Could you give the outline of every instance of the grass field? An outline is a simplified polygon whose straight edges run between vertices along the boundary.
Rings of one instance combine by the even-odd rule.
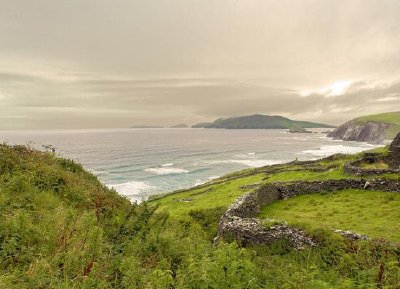
[[[261,182],[264,177],[263,173],[236,179],[235,179],[219,184],[212,184],[198,188],[189,190],[174,194],[168,195],[160,199],[150,202],[150,204],[157,204],[159,207],[159,211],[168,211],[169,214],[174,217],[181,217],[188,216],[189,211],[223,207],[226,208],[237,198],[247,191],[245,185],[253,184]]]
[[[158,211],[168,212],[172,217],[179,218],[186,218],[191,211],[215,208],[225,209],[236,199],[245,193],[255,189],[255,187],[260,186],[264,184],[278,182],[305,181],[333,180],[351,178],[356,178],[355,176],[346,174],[343,168],[345,163],[359,158],[360,154],[355,155],[344,155],[334,160],[323,160],[310,164],[283,164],[268,168],[250,169],[230,174],[218,180],[216,180],[202,186],[175,192],[147,202],[152,206],[158,205]],[[400,177],[398,174],[388,174],[380,177],[395,179]],[[386,149],[379,148],[374,150],[376,153],[386,154]]]
[[[381,169],[379,170],[389,169],[389,165],[383,161],[378,161],[380,162],[372,163],[363,163],[359,166],[362,168],[367,169]]]
[[[334,193],[316,194],[304,195],[285,200],[275,202],[263,208],[260,216],[264,218],[271,218],[277,221],[285,221],[291,224],[296,224],[307,228],[314,229],[319,228],[349,230],[376,238],[383,238],[400,243],[400,194],[396,193],[379,192],[360,190],[344,190]]]

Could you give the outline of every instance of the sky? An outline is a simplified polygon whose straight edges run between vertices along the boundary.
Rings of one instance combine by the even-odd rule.
[[[138,125],[155,125],[168,126],[180,123],[193,124],[218,118],[259,113],[273,115],[281,115],[294,119],[338,124],[360,115],[400,110],[400,1],[396,0],[212,0],[2,0],[0,4],[0,129],[91,128],[120,128]]]

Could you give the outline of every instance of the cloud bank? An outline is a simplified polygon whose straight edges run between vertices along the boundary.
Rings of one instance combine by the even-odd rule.
[[[80,128],[127,127],[140,124],[155,125],[171,125],[183,122],[190,124],[222,117],[258,113],[279,114],[298,119],[321,121],[336,124],[362,114],[400,110],[400,1],[357,1],[353,0],[323,1],[196,1],[161,0],[153,1],[97,1],[87,0],[55,1],[48,0],[30,1],[15,0],[0,2],[0,128]]]

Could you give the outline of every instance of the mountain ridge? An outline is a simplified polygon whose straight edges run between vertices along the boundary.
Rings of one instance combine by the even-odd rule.
[[[292,120],[288,118],[282,116],[276,115],[271,115],[256,114],[250,115],[226,118],[220,118],[212,122],[205,122],[196,124],[191,127],[194,128],[213,128],[236,129],[280,129],[303,128],[333,128],[334,126],[329,125],[325,124],[306,121],[300,121]]]

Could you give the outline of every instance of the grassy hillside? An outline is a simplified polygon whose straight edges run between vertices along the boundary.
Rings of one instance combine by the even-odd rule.
[[[0,145],[0,288],[77,288],[83,286],[95,288],[104,288],[116,281],[115,272],[116,268],[113,264],[120,254],[116,249],[124,238],[118,234],[127,227],[126,224],[134,222],[139,233],[144,228],[137,220],[145,217],[146,209],[133,206],[125,199],[104,187],[94,176],[83,170],[81,166],[69,160],[58,158],[53,154],[39,152],[23,146],[10,147],[6,145]]]
[[[131,204],[115,192],[106,188],[92,175],[70,160],[60,158],[52,153],[44,153],[20,146],[12,147],[0,144],[0,288],[217,288],[377,288],[399,288],[400,282],[399,251],[371,242],[349,242],[323,228],[309,231],[321,242],[318,248],[294,251],[284,242],[270,246],[240,248],[234,243],[213,244],[219,218],[224,211],[236,197],[264,183],[285,180],[351,177],[344,174],[343,163],[358,156],[344,156],[309,164],[278,165],[234,173],[199,187],[174,193],[141,205]],[[393,226],[389,223],[381,226]]]
[[[225,209],[237,198],[247,192],[267,183],[276,182],[302,180],[325,180],[330,179],[353,178],[353,176],[345,175],[343,170],[343,166],[346,161],[354,160],[357,156],[344,156],[336,160],[330,161],[322,160],[311,165],[307,164],[303,165],[299,164],[295,164],[289,165],[285,164],[275,165],[263,168],[253,169],[249,169],[239,172],[227,175],[223,177],[196,188],[180,191],[149,201],[149,205],[157,205],[159,211],[167,211],[173,216],[179,217],[186,216],[192,210],[199,210],[214,207],[220,207]],[[320,169],[326,168],[326,171],[315,172],[315,168]]]
[[[400,112],[388,112],[390,113],[385,113],[370,115],[359,117],[360,120],[367,121],[375,121],[379,122],[392,123],[398,125],[400,125]]]
[[[330,128],[334,127],[329,125],[318,123],[309,122],[303,121],[299,121],[291,120],[287,118],[281,116],[277,116],[261,115],[255,115],[235,117],[224,119],[217,119],[216,121],[209,123],[202,123],[192,126],[195,128],[214,128],[237,129],[279,129],[302,128]]]
[[[279,215],[279,221],[285,221],[292,225],[304,228],[311,234],[323,238],[329,248],[337,242],[339,237],[332,234],[332,228],[345,230],[349,229],[359,233],[366,234],[373,238],[384,238],[391,241],[400,242],[398,226],[400,195],[394,193],[374,192],[358,190],[348,190],[336,193],[307,195],[284,201],[279,201],[264,209],[262,216],[275,218]],[[312,181],[351,178],[357,177],[345,174],[343,167],[345,163],[359,158],[361,154],[356,155],[344,155],[309,163],[298,163],[278,165],[263,168],[247,170],[229,175],[199,187],[174,193],[151,201],[149,205],[158,205],[158,212],[169,212],[173,218],[183,220],[198,219],[202,220],[202,225],[215,230],[215,225],[210,224],[210,216],[221,214],[232,203],[232,199],[267,183],[303,180]],[[337,264],[328,267],[337,273],[342,272],[343,276],[336,276],[330,281],[325,282],[321,268],[327,268],[317,261],[312,261],[306,266],[316,266],[318,273],[311,280],[298,284],[277,286],[271,288],[302,288],[363,288],[374,287],[372,279],[377,273],[361,264],[359,259],[372,257],[365,250],[371,243],[359,242],[357,246],[357,254],[353,254],[345,249],[339,249],[340,260],[347,262],[349,266],[346,270],[365,270],[370,277],[349,277],[344,271],[338,270]],[[294,259],[298,258],[302,253],[295,253],[286,260],[288,267],[287,275],[294,274],[288,272],[299,265]],[[283,260],[276,257],[278,248],[270,249],[266,255],[255,249],[259,257]],[[323,259],[328,258],[326,249],[319,248],[311,253],[316,255]],[[386,288],[396,288],[400,283],[400,279],[396,277]],[[374,149],[375,153],[387,154],[386,149]],[[400,175],[387,175],[382,177],[399,179]],[[281,262],[278,270],[285,270]],[[397,252],[391,257],[399,256]],[[273,268],[268,270],[276,272]],[[368,243],[367,247],[358,247],[366,245]],[[320,286],[316,284],[325,284]]]
[[[264,177],[265,176],[261,173],[252,175],[236,177],[231,179],[226,179],[222,178],[223,181],[214,183],[190,190],[184,191],[174,194],[169,194],[157,200],[150,201],[150,204],[156,204],[159,211],[168,212],[172,217],[181,218],[188,216],[191,211],[200,210],[205,210],[211,208],[221,208],[221,210],[225,210],[233,201],[246,192],[246,185],[253,184],[259,184]]]
[[[386,135],[387,139],[393,139],[400,131],[400,112],[390,112],[388,113],[384,113],[371,115],[363,116],[356,119],[362,122],[374,121],[372,122],[381,122],[391,124],[393,125],[387,130]]]

